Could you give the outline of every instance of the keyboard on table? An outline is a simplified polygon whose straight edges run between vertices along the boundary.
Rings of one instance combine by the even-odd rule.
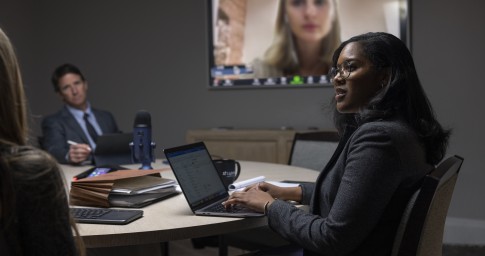
[[[83,223],[108,224],[126,224],[131,222],[143,216],[143,210],[127,209],[122,210],[118,209],[105,208],[83,207],[71,207],[70,210],[73,217],[76,222]]]

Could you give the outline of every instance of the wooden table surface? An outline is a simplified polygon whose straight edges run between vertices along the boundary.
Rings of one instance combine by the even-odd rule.
[[[85,242],[87,248],[148,244],[168,241],[223,234],[267,225],[266,217],[252,218],[237,218],[202,216],[195,216],[190,209],[183,195],[183,193],[142,208],[145,216],[126,225],[78,224],[79,231]],[[315,181],[319,172],[287,165],[244,161],[240,161],[242,170],[238,181],[262,175],[269,181],[295,180],[302,181]],[[62,168],[69,185],[74,176],[90,168],[89,166],[76,167],[63,164]],[[170,167],[159,159],[152,165],[154,169]],[[174,175],[171,170],[161,171],[162,177],[175,179]],[[126,167],[136,169],[140,165],[132,165]]]

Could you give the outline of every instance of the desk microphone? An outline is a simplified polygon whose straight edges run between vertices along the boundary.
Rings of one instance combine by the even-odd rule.
[[[156,145],[152,142],[151,125],[151,116],[147,111],[141,110],[136,115],[134,123],[133,136],[133,140],[130,144],[132,155],[132,159],[134,163],[141,163],[142,165],[139,169],[145,170],[149,169],[153,169],[151,166],[151,162],[154,162],[154,149]]]

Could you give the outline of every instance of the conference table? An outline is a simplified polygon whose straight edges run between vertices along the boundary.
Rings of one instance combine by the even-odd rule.
[[[195,216],[189,207],[182,193],[180,194],[141,208],[144,212],[143,217],[126,225],[84,224],[78,222],[78,228],[87,248],[109,247],[150,244],[200,237],[225,234],[238,231],[267,226],[267,217],[247,218],[238,218],[203,216]],[[316,171],[288,165],[246,161],[240,161],[242,171],[237,181],[253,178],[259,176],[265,176],[267,181],[281,181],[285,180],[308,181],[315,181],[318,174]],[[74,176],[90,168],[90,166],[75,166],[61,165],[66,180],[68,185]],[[161,172],[161,177],[175,179],[174,175],[169,166],[163,163],[162,159],[158,159],[151,165],[155,169],[166,169]],[[141,165],[129,165],[124,167],[138,169]]]

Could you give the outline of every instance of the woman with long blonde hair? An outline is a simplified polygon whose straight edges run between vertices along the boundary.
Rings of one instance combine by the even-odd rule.
[[[333,51],[340,45],[340,27],[335,0],[280,0],[276,21],[275,32],[273,43],[267,50],[263,59],[258,59],[253,62],[253,68],[256,78],[276,77],[296,75],[311,76],[327,74],[331,66]]]
[[[0,190],[0,255],[85,255],[84,248],[79,235],[76,243],[73,237],[72,227],[77,232],[75,225],[70,216],[65,185],[57,162],[47,153],[28,145],[28,130],[27,106],[18,62],[12,45],[6,34],[0,28]]]

